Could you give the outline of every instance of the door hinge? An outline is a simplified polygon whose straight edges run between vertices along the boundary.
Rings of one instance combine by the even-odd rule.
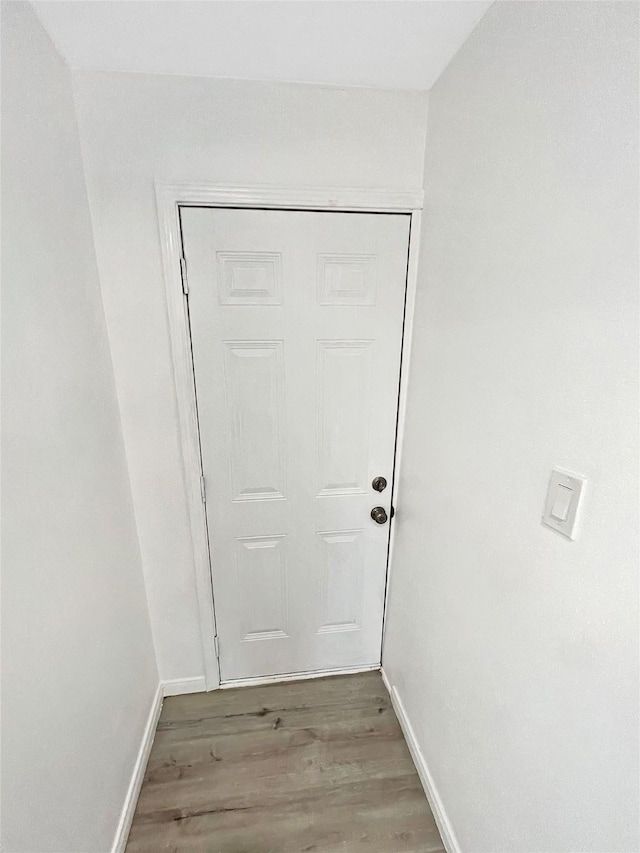
[[[206,504],[206,492],[205,479],[203,474],[200,479],[200,487],[202,502]]]
[[[214,634],[214,649],[216,657],[219,658],[219,647],[218,636]]]
[[[183,293],[188,296],[189,290],[187,276],[187,272],[186,261],[184,257],[180,257],[180,264],[182,284]]]

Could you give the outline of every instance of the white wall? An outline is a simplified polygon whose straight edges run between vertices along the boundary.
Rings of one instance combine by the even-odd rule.
[[[427,210],[417,306],[397,542],[383,664],[402,699],[463,851],[554,853],[638,851],[638,275],[638,5],[634,3],[507,3],[493,5],[430,94],[426,163]],[[549,472],[556,464],[589,476],[582,535],[574,543],[540,525]]]
[[[78,73],[74,75],[76,102],[105,304],[160,673],[163,680],[202,676],[203,668],[190,532],[183,480],[154,195],[154,179],[291,186],[377,187],[395,189],[421,188],[426,120],[426,95],[418,93],[116,73]]]
[[[2,3],[2,209],[4,464],[2,758],[2,849],[10,853],[97,853],[110,850],[146,721],[158,681],[91,230],[69,74],[27,3]]]

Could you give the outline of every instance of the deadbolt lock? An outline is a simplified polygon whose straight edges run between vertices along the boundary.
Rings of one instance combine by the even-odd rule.
[[[374,478],[372,482],[372,488],[377,491],[381,492],[385,489],[387,485],[387,480],[383,477],[379,476]]]

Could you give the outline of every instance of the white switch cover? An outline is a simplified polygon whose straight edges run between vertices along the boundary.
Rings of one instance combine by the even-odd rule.
[[[551,474],[542,523],[573,540],[577,537],[577,525],[579,518],[579,512],[586,482],[586,478],[557,469],[554,469]]]

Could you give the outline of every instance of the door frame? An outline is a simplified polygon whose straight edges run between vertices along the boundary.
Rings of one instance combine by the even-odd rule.
[[[189,510],[194,574],[196,585],[206,691],[220,688],[213,586],[206,515],[201,486],[202,473],[195,383],[186,296],[183,291],[182,274],[183,263],[179,208],[184,206],[313,210],[343,212],[402,213],[410,215],[410,225],[404,322],[403,326],[394,473],[391,496],[392,506],[397,506],[398,476],[402,453],[417,274],[423,191],[346,188],[290,188],[254,185],[227,186],[204,182],[166,183],[156,180],[155,187],[169,334],[170,339],[182,456],[185,494]],[[387,602],[395,539],[395,525],[391,520],[383,625],[383,643]]]

